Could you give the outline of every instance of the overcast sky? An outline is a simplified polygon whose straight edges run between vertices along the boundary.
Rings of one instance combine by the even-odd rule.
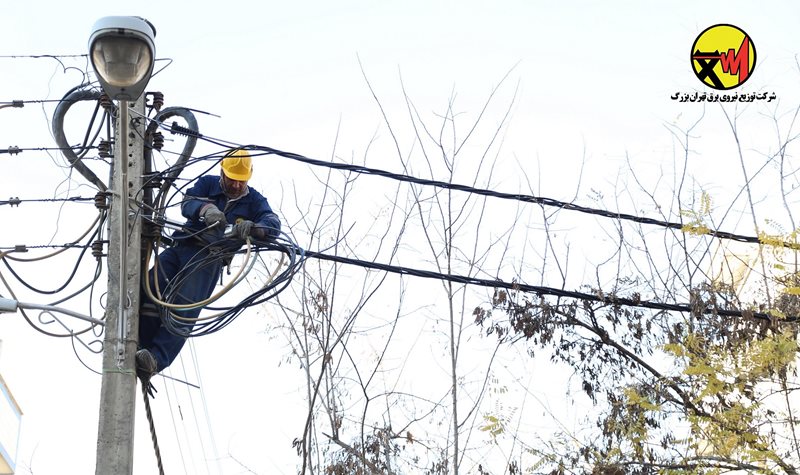
[[[104,15],[141,15],[155,24],[157,56],[173,62],[152,79],[148,90],[162,90],[168,106],[186,106],[218,115],[199,115],[201,132],[236,142],[260,144],[328,160],[335,141],[339,157],[361,157],[376,132],[376,151],[393,148],[365,75],[401,136],[410,134],[402,88],[424,115],[443,110],[452,96],[460,113],[477,115],[494,88],[507,76],[498,94],[494,120],[512,103],[500,153],[503,164],[493,182],[501,191],[518,192],[521,185],[519,169],[533,177],[539,194],[570,201],[578,184],[577,171],[583,166],[582,201],[593,188],[611,193],[628,160],[653,177],[672,166],[675,146],[668,125],[686,128],[703,116],[704,105],[680,103],[669,98],[676,92],[710,91],[693,75],[688,54],[695,37],[711,24],[732,23],[747,31],[757,48],[757,69],[742,91],[776,93],[775,112],[784,113],[800,101],[800,74],[795,56],[800,49],[800,5],[793,1],[752,3],[743,1],[673,2],[611,1],[606,2],[478,1],[195,2],[81,3],[34,0],[5,6],[0,34],[0,55],[85,54],[93,22]],[[294,473],[297,460],[290,442],[303,431],[302,373],[296,363],[286,363],[290,351],[281,336],[264,331],[278,314],[267,307],[255,318],[241,318],[227,330],[195,341],[196,360],[185,347],[183,367],[193,382],[203,379],[204,395],[181,386],[163,387],[156,400],[162,444],[170,467],[179,467],[177,452],[190,464],[187,473]],[[0,314],[0,371],[24,412],[17,462],[18,474],[92,473],[94,465],[100,378],[79,363],[68,340],[50,338],[33,331],[18,314]],[[29,204],[14,208],[0,205],[0,247],[73,241],[92,221],[89,205]],[[85,59],[0,58],[0,101],[56,99],[81,82]],[[56,189],[66,193],[65,171],[43,152],[30,151],[14,156],[0,154],[0,198],[52,198]],[[54,105],[29,104],[23,109],[0,108],[0,146],[54,147],[48,128]],[[708,121],[696,133],[706,139],[689,167],[699,183],[722,191],[731,166],[717,150],[731,141],[718,108],[707,106]],[[277,209],[295,209],[288,185],[300,178],[283,158],[257,163],[253,183]],[[136,474],[154,473],[152,452],[141,406],[137,409]],[[30,278],[47,289],[64,280],[63,273],[40,267]],[[381,160],[376,153],[368,165],[401,172],[396,157]],[[199,443],[186,420],[199,420],[200,434],[214,433],[216,441]],[[770,130],[742,127],[743,140],[755,140]],[[76,175],[72,194],[91,195],[91,190]],[[43,302],[47,299],[28,293],[17,284],[20,300]],[[324,192],[309,181],[302,191],[314,196]],[[99,358],[82,351],[90,368],[99,368]],[[198,462],[215,452],[221,461]],[[217,150],[201,145],[198,155]],[[194,439],[177,447],[176,439]]]

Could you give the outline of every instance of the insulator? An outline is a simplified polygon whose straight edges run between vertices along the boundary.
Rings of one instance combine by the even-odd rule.
[[[152,96],[152,104],[148,105],[150,107],[158,112],[160,112],[164,104],[164,94],[161,92],[149,92],[146,94]]]
[[[107,94],[103,93],[99,98],[98,101],[99,99],[100,106],[107,110],[111,110],[113,107],[113,102]]]
[[[164,135],[159,131],[157,131],[153,133],[153,146],[152,144],[153,149],[159,150],[159,151],[163,148],[165,141]]]
[[[101,240],[97,240],[92,243],[91,247],[92,251],[92,255],[98,260],[105,256],[104,251],[104,245],[109,241]]]
[[[95,205],[98,209],[105,210],[110,208],[108,201],[108,192],[99,192],[95,195],[94,202],[95,200]]]
[[[101,140],[97,146],[98,154],[100,158],[107,158],[111,157],[111,141]]]

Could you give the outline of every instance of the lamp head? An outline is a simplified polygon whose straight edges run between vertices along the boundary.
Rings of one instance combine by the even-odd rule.
[[[102,18],[95,23],[89,41],[89,51],[92,65],[104,90],[112,99],[123,100],[135,100],[142,94],[150,79],[153,69],[155,53],[154,39],[156,32],[152,24],[143,18],[130,16],[111,16]]]

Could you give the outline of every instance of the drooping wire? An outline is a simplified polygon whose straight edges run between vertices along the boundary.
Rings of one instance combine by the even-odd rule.
[[[81,246],[81,250],[74,266],[73,267],[71,272],[64,283],[54,290],[46,290],[38,289],[21,277],[11,265],[6,258],[0,259],[9,271],[23,286],[36,293],[50,295],[56,294],[64,290],[72,281],[75,276],[84,256],[89,249],[91,249],[91,244],[87,245]],[[91,242],[99,233],[99,229],[96,229],[89,238]]]
[[[193,422],[195,432],[199,441],[201,454],[207,454],[207,452],[203,438],[200,432],[199,420],[195,404],[195,399],[192,391],[188,391],[187,387],[187,394],[189,399],[189,403],[192,413],[191,421]],[[188,373],[186,369],[186,359],[181,357],[180,362],[184,377],[188,379]],[[206,467],[206,473],[210,473],[210,468],[208,462],[208,457],[203,456],[202,459]],[[187,438],[187,444],[189,440],[188,430],[186,430]],[[194,360],[193,367],[198,363]],[[186,425],[184,425],[185,429]]]
[[[167,405],[169,409],[171,420],[173,427],[173,432],[175,436],[175,440],[178,447],[178,451],[181,462],[184,468],[184,473],[189,473],[186,469],[186,457],[184,454],[183,445],[179,434],[175,416],[175,411],[170,394],[171,392],[175,392],[176,404],[178,404],[178,395],[175,386],[174,380],[170,380],[169,382],[165,382],[165,393],[167,400]],[[169,367],[165,370],[170,372],[173,371]],[[182,357],[179,353],[178,358]],[[160,374],[164,375],[163,370]]]
[[[765,312],[756,312],[745,310],[721,309],[713,307],[705,306],[699,308],[695,305],[644,300],[619,296],[609,293],[590,293],[573,291],[543,286],[536,286],[513,281],[509,282],[496,279],[488,279],[423,270],[408,267],[396,266],[340,256],[330,255],[312,251],[305,251],[306,258],[313,258],[398,274],[446,281],[471,285],[520,291],[543,296],[551,296],[590,301],[611,305],[617,305],[687,313],[696,312],[731,317],[753,318],[770,321],[775,320],[775,316]],[[800,321],[800,316],[781,317],[780,321],[793,322]]]
[[[551,198],[525,194],[501,192],[437,180],[419,178],[409,175],[358,165],[326,161],[314,159],[295,153],[283,151],[269,147],[256,145],[245,145],[206,136],[188,128],[173,123],[171,126],[159,125],[172,133],[200,139],[219,146],[240,148],[251,151],[260,151],[267,155],[275,155],[311,165],[362,174],[379,176],[393,180],[490,197],[536,204],[618,220],[628,221],[684,231],[687,227],[686,223],[681,223],[588,207]],[[764,242],[758,237],[717,230],[704,230],[702,234],[721,239],[758,244]],[[800,250],[800,243],[783,241],[769,242],[773,245]]]
[[[199,360],[195,348],[194,342],[190,339],[188,343],[190,349],[190,353],[194,362],[195,374],[200,391],[200,395],[205,418],[207,427],[209,428],[209,437],[213,453],[214,459],[217,465],[217,469],[218,473],[223,473],[219,464],[220,459],[218,449],[214,435],[214,431],[210,430],[212,426],[208,403],[206,398],[201,372],[199,368]]]

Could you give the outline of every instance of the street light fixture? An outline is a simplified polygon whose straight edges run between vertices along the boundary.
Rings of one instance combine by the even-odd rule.
[[[130,16],[111,16],[102,18],[95,23],[89,41],[89,48],[92,65],[105,92],[113,99],[135,101],[143,92],[150,79],[153,69],[155,53],[154,38],[156,34],[155,29],[151,23],[143,18]]]

